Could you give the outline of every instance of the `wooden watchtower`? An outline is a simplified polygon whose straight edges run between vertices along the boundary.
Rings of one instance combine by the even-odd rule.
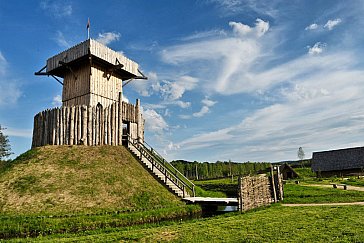
[[[47,64],[43,69],[35,73],[37,75],[47,75],[53,77],[63,85],[62,100],[63,106],[83,105],[92,106],[100,104],[104,107],[118,100],[119,93],[122,93],[123,81],[125,85],[129,80],[136,79],[147,79],[139,70],[137,63],[129,59],[120,53],[115,51],[92,39],[88,39],[48,59]],[[63,78],[63,83],[58,78]]]
[[[138,69],[138,64],[119,53],[92,39],[88,39],[48,59],[46,66],[34,74],[51,76],[63,85],[62,98],[62,107],[50,109],[40,112],[34,117],[34,123],[32,147],[48,145],[120,145],[124,143],[126,136],[144,142],[144,121],[140,107],[140,102],[138,98],[135,105],[122,101],[122,87],[133,79],[147,79]],[[63,82],[59,79],[63,77]]]

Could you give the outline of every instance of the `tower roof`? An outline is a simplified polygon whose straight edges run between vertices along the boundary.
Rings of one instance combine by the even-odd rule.
[[[64,75],[72,65],[76,65],[81,62],[85,62],[91,58],[93,63],[97,63],[105,68],[110,69],[116,74],[123,80],[139,77],[141,73],[138,69],[138,64],[123,55],[92,39],[88,39],[52,57],[47,60],[46,70],[48,74],[57,76],[64,77]]]

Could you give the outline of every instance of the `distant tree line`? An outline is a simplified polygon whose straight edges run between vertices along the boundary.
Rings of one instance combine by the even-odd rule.
[[[196,161],[192,162],[181,160],[171,161],[171,164],[188,178],[191,179],[209,179],[226,177],[233,176],[255,174],[260,171],[264,171],[270,167],[270,163],[262,162],[249,162],[241,163],[225,161],[217,161],[216,163],[202,162],[198,162]]]

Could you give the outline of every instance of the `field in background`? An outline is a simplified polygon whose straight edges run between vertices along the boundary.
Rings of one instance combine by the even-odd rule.
[[[28,242],[30,237],[38,241],[51,242],[61,238],[65,242],[161,241],[192,242],[235,242],[239,241],[258,242],[276,241],[323,242],[364,242],[364,206],[353,206],[285,207],[280,203],[244,213],[235,212],[209,218],[191,219],[184,218],[201,212],[199,206],[185,205],[152,177],[123,147],[113,147],[107,146],[86,148],[65,146],[56,150],[51,147],[41,148],[27,152],[12,163],[3,163],[0,168],[0,238],[6,238],[14,242]],[[354,177],[321,179],[315,178],[309,168],[296,168],[300,178],[286,181],[283,203],[324,203],[364,201],[364,192],[320,187],[334,182],[338,183],[345,182],[360,186],[363,179]],[[225,178],[195,181],[197,196],[224,197],[236,197],[238,176]],[[297,179],[301,184],[294,184]]]

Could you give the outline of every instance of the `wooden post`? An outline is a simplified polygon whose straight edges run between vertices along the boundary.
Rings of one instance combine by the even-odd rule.
[[[272,182],[271,180],[273,193],[274,202],[277,202],[277,197],[275,183],[274,174],[273,167],[271,164],[270,168],[271,166],[271,178]]]
[[[118,128],[118,115],[117,117],[118,109],[118,105],[116,101],[114,104],[113,102],[114,107],[113,116],[113,127],[114,131],[113,132],[113,142],[114,146],[117,145],[118,141],[118,136],[117,138],[118,130],[117,132]]]
[[[119,110],[118,106],[118,103],[116,102],[114,102],[114,145],[118,145],[118,108]]]
[[[88,122],[87,115],[87,106],[83,105],[82,108],[82,119],[81,117],[82,121],[82,143],[83,145],[87,145],[87,126]]]
[[[74,122],[74,144],[77,145],[78,143],[79,138],[78,135],[78,126],[79,122],[78,117],[78,106],[74,106],[75,111],[73,112],[75,112],[74,117],[75,115]]]
[[[108,137],[108,145],[111,145],[111,105],[109,105],[107,111],[108,112],[107,121]]]
[[[137,125],[137,132],[136,130],[138,142],[142,143],[140,133],[141,133],[140,122],[140,99],[136,99],[135,114],[135,121]]]
[[[238,181],[238,209],[241,213],[243,210],[243,185],[242,178],[243,177],[239,176]]]
[[[74,125],[75,112],[75,108],[76,107],[72,106],[70,108],[70,131],[69,135],[70,133],[69,145],[73,145],[74,143],[74,131],[75,123]]]
[[[279,192],[278,199],[280,201],[284,200],[283,199],[283,191],[282,176],[280,172],[280,169],[278,165],[277,167],[277,183]]]
[[[114,131],[115,133],[114,128],[115,112],[115,106],[113,102],[111,105],[110,123],[111,129],[111,145],[115,145],[114,142],[115,137],[114,136]]]
[[[82,141],[82,106],[77,106],[78,112],[78,121],[77,136],[78,137],[77,144],[83,144]]]
[[[43,146],[48,144],[48,110],[47,110],[45,111],[44,112],[44,121],[43,136],[43,142],[42,144]]]
[[[58,139],[59,133],[58,118],[58,113],[59,109],[57,108],[55,108],[54,111],[54,126],[55,132],[53,140],[55,142],[52,144],[57,145],[59,145],[59,141]]]
[[[104,145],[105,138],[104,131],[105,133],[104,128],[104,109],[102,105],[99,112],[100,112],[100,144],[103,145]]]
[[[90,146],[92,145],[92,108],[93,107],[89,106],[87,108],[88,111],[86,112],[88,113],[87,120],[88,125],[87,126],[87,145]]]
[[[94,106],[92,106],[92,145],[96,145],[96,120],[95,122],[96,118],[96,107]]]
[[[104,144],[107,145],[108,143],[108,133],[107,118],[108,113],[108,109],[107,105],[104,109],[104,120],[103,118],[104,124]]]
[[[122,139],[123,129],[122,112],[122,106],[123,108],[122,99],[122,92],[119,92],[118,103],[119,101],[118,118],[118,144],[121,145],[122,145]]]
[[[94,118],[95,126],[95,145],[99,145],[99,137],[100,133],[99,128],[99,106],[97,105],[95,109],[95,120]]]

